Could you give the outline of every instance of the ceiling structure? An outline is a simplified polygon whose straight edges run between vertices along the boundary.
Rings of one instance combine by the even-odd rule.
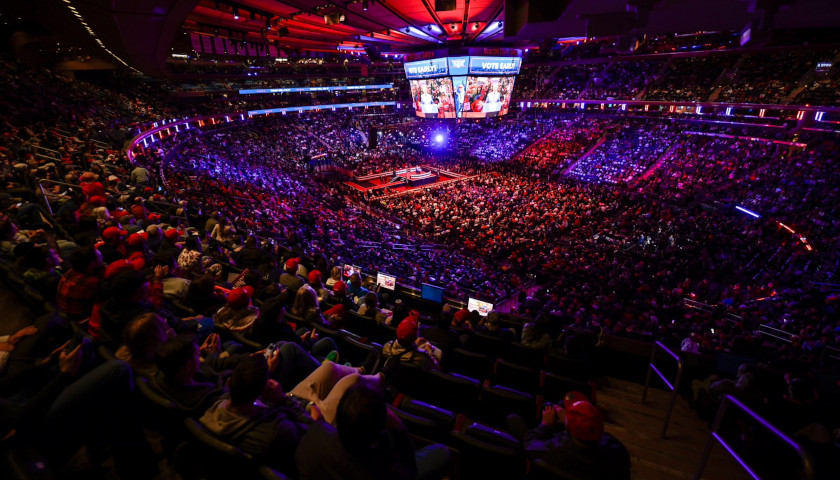
[[[90,52],[118,65],[123,64],[153,75],[167,75],[166,59],[175,47],[189,46],[188,33],[197,32],[240,40],[275,45],[282,50],[331,52],[375,46],[382,53],[403,53],[474,46],[528,47],[558,38],[683,33],[702,31],[738,31],[751,24],[758,29],[840,27],[840,1],[834,0],[404,0],[29,0],[0,3],[0,21],[17,17],[37,22],[58,37],[88,47]]]

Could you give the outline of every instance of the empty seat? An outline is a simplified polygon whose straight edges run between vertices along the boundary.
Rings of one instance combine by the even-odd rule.
[[[446,353],[443,358],[444,365],[447,371],[456,372],[476,379],[483,380],[489,379],[493,371],[493,361],[488,355],[457,348]]]
[[[542,368],[545,356],[543,351],[537,350],[517,342],[514,342],[509,344],[503,358],[513,363],[537,369]]]
[[[526,423],[532,424],[536,422],[536,416],[537,410],[535,397],[525,392],[502,386],[497,386],[482,387],[480,394],[480,413],[479,417],[482,421],[495,426],[504,426],[507,415],[513,413],[518,415],[524,419]]]
[[[456,455],[458,466],[456,471],[461,471],[461,478],[465,480],[476,479],[484,480],[492,478],[507,478],[511,479],[522,478],[525,472],[525,465],[524,458],[517,449],[498,446],[460,432],[452,432],[450,436],[449,445],[457,450],[460,455]]]
[[[494,359],[505,355],[508,346],[508,342],[496,336],[481,332],[474,332],[469,338],[467,345],[467,348],[471,351],[485,354]]]
[[[595,393],[592,385],[588,382],[573,378],[564,377],[553,373],[546,373],[543,378],[542,394],[545,401],[556,403],[561,402],[564,398],[566,394],[572,391],[578,391],[585,394],[589,398],[591,402],[595,403]]]
[[[539,392],[541,371],[536,369],[499,359],[496,363],[492,380],[493,385],[502,385],[536,395]]]
[[[583,380],[589,380],[592,376],[591,366],[585,361],[570,358],[562,354],[549,354],[545,359],[545,370],[565,377]]]
[[[429,401],[433,404],[456,412],[470,414],[476,407],[481,383],[478,380],[458,374],[433,371],[429,375],[429,389],[416,397]]]
[[[521,442],[508,432],[496,429],[492,427],[479,423],[473,423],[464,430],[464,433],[480,440],[502,447],[517,449],[521,449]]]
[[[377,328],[378,324],[374,318],[359,314],[353,311],[350,311],[347,320],[347,329],[355,334],[368,339],[375,337],[377,333]]]
[[[377,371],[380,360],[380,350],[374,345],[364,343],[351,334],[343,334],[340,345],[342,357],[342,361],[347,361],[354,366],[365,366],[365,373],[369,374],[373,374]],[[343,329],[340,333],[344,333]]]

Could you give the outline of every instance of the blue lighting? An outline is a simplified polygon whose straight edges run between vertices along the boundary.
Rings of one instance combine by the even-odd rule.
[[[437,134],[435,137],[435,141],[438,143],[442,143],[444,140],[444,136],[441,134]]]
[[[757,213],[745,208],[740,206],[736,206],[735,208],[740,211],[755,218],[762,218],[760,217],[762,216]]]

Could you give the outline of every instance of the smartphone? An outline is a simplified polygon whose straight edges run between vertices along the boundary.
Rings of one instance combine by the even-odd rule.
[[[272,343],[267,346],[265,353],[265,357],[266,359],[270,358],[273,354],[277,347],[275,343]]]

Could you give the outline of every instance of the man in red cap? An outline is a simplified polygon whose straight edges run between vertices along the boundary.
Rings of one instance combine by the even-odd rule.
[[[250,286],[246,286],[232,289],[227,296],[227,304],[214,314],[213,319],[216,326],[232,331],[246,331],[250,329],[259,316],[260,312],[259,308],[250,304],[254,293],[254,288]]]
[[[107,227],[102,233],[103,243],[97,247],[102,255],[105,263],[111,263],[117,260],[125,258],[127,254],[126,247],[124,244],[123,239],[128,233],[128,232],[117,227]]]
[[[424,339],[417,336],[418,329],[419,315],[418,311],[412,310],[407,318],[400,322],[396,332],[396,339],[385,344],[382,353],[387,357],[395,356],[399,358],[401,363],[412,363],[417,365],[425,371],[438,370],[442,352]]]
[[[631,463],[628,451],[616,438],[604,432],[603,416],[598,408],[584,398],[570,403],[577,398],[570,398],[566,403],[565,408],[554,405],[548,405],[544,408],[541,424],[530,431],[523,419],[514,414],[507,417],[508,430],[523,441],[526,453],[530,459],[542,459],[566,472],[569,476],[583,480],[629,480]]]
[[[292,299],[297,292],[306,282],[296,274],[300,260],[294,257],[287,260],[284,266],[284,271],[279,277],[278,282],[282,285],[287,288]]]

